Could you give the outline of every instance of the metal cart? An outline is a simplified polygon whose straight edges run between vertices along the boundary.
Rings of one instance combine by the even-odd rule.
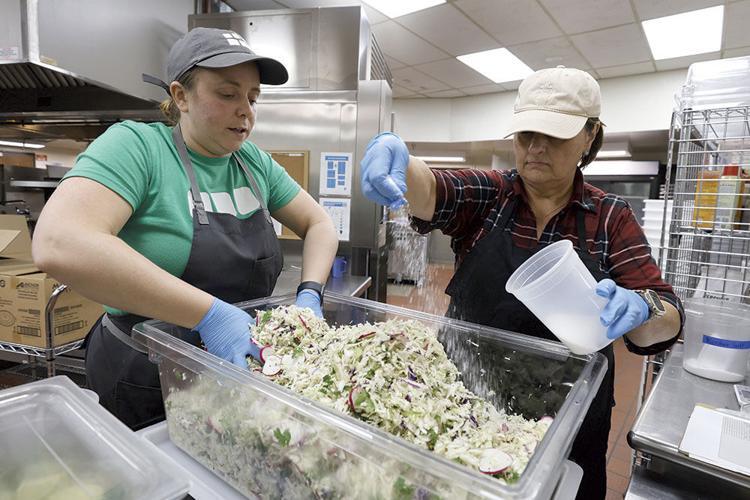
[[[750,303],[750,56],[692,64],[689,70],[686,83],[678,90],[669,136],[666,188],[665,193],[673,202],[673,210],[669,212],[665,204],[661,245],[665,249],[661,254],[659,263],[665,277],[680,298],[709,297],[735,303]],[[655,378],[668,356],[664,354],[645,358],[640,390],[640,404],[644,403]],[[634,480],[639,469],[647,468],[653,457],[639,450],[634,457]]]
[[[53,317],[53,313],[58,297],[68,289],[67,285],[62,284],[55,288],[47,302],[45,309],[46,319],[46,332],[48,348],[43,348],[5,342],[0,341],[0,351],[8,352],[27,356],[32,360],[35,358],[44,358],[44,362],[46,366],[47,377],[51,377],[55,375],[55,365],[56,357],[68,352],[80,349],[84,341],[83,339],[57,346],[55,346]]]

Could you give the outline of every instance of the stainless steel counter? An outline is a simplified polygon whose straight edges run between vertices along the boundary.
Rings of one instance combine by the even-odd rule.
[[[372,278],[368,276],[353,276],[346,274],[340,278],[329,277],[326,286],[326,291],[348,296],[357,297],[363,296],[366,291],[370,286]],[[272,295],[283,295],[295,292],[301,280],[301,270],[296,266],[292,266],[282,271]]]
[[[634,474],[631,487],[634,495],[629,498],[641,498],[634,493],[640,488],[663,484],[666,490],[682,485],[691,495],[695,493],[688,478],[699,479],[699,483],[709,488],[718,485],[731,490],[744,492],[746,498],[750,497],[750,477],[723,469],[691,458],[679,452],[679,445],[688,423],[689,418],[696,404],[700,403],[719,408],[739,409],[733,390],[733,384],[714,381],[693,375],[682,368],[683,344],[676,344],[668,356],[648,397],[628,435],[628,442],[632,448],[648,453],[645,469],[649,469],[648,474]],[[653,474],[661,475],[663,480],[654,479]]]

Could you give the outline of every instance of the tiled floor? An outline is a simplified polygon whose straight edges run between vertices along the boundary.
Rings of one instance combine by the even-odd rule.
[[[627,488],[631,470],[631,450],[626,441],[627,432],[631,427],[636,415],[637,401],[643,358],[629,353],[621,340],[615,343],[615,397],[617,404],[613,411],[607,458],[608,484],[607,499],[622,499]],[[443,315],[447,309],[449,298],[444,291],[453,273],[453,266],[430,264],[424,284],[420,287],[402,284],[389,284],[387,303],[434,314]]]

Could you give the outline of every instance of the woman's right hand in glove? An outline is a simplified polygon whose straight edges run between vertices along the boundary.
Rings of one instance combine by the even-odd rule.
[[[361,184],[362,190],[366,197],[376,203],[395,209],[407,203],[403,195],[407,192],[406,171],[409,161],[409,155],[407,146],[396,134],[385,132],[374,137],[369,143],[361,163]]]
[[[242,310],[215,297],[212,305],[206,314],[194,328],[199,334],[208,352],[243,368],[248,366],[246,358],[249,355],[260,361],[260,347],[251,339],[251,331],[254,321],[251,316]]]

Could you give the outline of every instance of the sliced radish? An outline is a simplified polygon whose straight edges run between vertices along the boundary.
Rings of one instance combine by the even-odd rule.
[[[416,388],[420,389],[424,389],[425,385],[409,379],[410,378],[402,378],[403,381],[409,385]]]
[[[281,371],[282,367],[282,361],[281,357],[274,355],[270,355],[265,362],[262,369],[262,373],[267,376],[273,376],[277,374]]]
[[[539,423],[545,423],[549,425],[551,425],[554,419],[550,416],[546,416],[546,415],[539,419]]]
[[[491,475],[500,474],[513,464],[513,460],[511,456],[499,449],[486,449],[483,453],[480,459],[479,470],[483,473]]]
[[[274,355],[274,351],[272,346],[268,345],[261,347],[259,355],[261,363],[265,363],[268,358]]]

